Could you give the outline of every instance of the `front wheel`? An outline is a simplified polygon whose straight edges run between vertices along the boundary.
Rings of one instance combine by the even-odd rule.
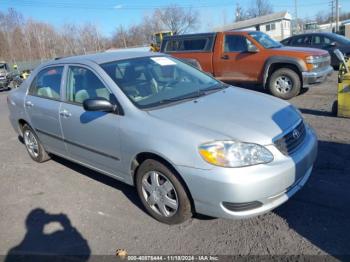
[[[177,175],[164,164],[155,160],[150,159],[143,162],[138,169],[136,176],[136,185],[139,196],[144,206],[150,215],[159,221],[168,224],[178,224],[183,222],[192,216],[191,205],[188,195]]]
[[[296,72],[291,69],[287,68],[283,68],[276,70],[269,78],[268,84],[268,88],[271,94],[282,99],[288,100],[296,96],[300,93],[301,87],[301,81],[299,76]]]

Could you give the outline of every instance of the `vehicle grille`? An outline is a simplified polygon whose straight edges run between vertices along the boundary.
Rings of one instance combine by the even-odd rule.
[[[297,150],[300,145],[301,145],[305,138],[306,134],[305,126],[303,121],[301,121],[301,123],[297,125],[294,129],[289,132],[282,137],[276,140],[275,143],[276,147],[284,154],[286,155],[290,155]]]

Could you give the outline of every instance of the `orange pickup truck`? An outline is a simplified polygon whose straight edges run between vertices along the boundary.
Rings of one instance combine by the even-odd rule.
[[[289,99],[299,94],[302,87],[307,87],[313,84],[322,82],[332,73],[333,69],[330,65],[330,57],[327,51],[319,49],[287,47],[274,40],[264,33],[259,31],[226,31],[228,32],[209,33],[182,35],[177,35],[165,37],[162,42],[161,51],[182,59],[196,60],[200,65],[202,69],[220,80],[241,83],[251,82],[259,84],[266,88],[274,95],[283,99]]]

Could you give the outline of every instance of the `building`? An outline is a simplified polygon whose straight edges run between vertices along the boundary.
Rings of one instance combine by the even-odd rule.
[[[267,15],[258,17],[242,21],[237,22],[213,29],[216,31],[245,30],[255,30],[264,32],[276,40],[281,40],[288,37],[292,34],[291,22],[292,16],[286,11],[282,12],[274,13]]]

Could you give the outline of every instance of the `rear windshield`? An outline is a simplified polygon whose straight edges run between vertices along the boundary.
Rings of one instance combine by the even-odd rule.
[[[199,37],[197,38],[172,38],[163,40],[163,46],[162,51],[167,52],[174,52],[179,51],[177,52],[186,51],[203,51],[201,52],[211,51],[213,43],[213,37]]]
[[[350,40],[344,36],[337,34],[332,34],[332,36],[334,39],[334,40],[344,44],[350,44]]]

